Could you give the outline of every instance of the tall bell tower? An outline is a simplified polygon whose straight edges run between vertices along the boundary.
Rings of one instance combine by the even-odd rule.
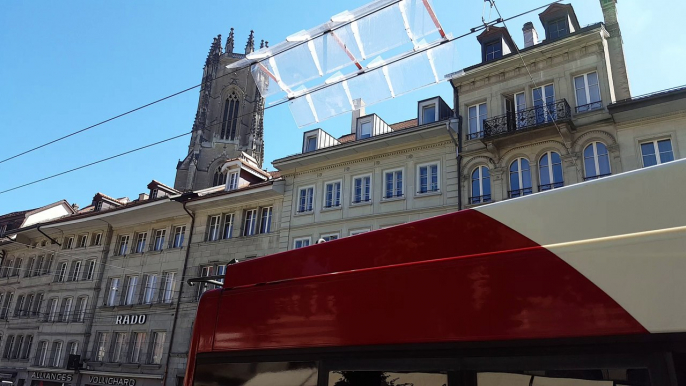
[[[239,157],[243,153],[253,157],[261,168],[264,154],[263,129],[264,101],[257,88],[249,68],[239,68],[227,69],[226,66],[241,59],[255,50],[254,34],[251,30],[243,53],[234,53],[234,31],[231,27],[231,31],[223,48],[220,35],[213,39],[204,67],[198,105],[187,155],[178,162],[174,188],[183,191],[197,190],[224,184],[227,176],[221,174],[220,167],[226,160]],[[269,43],[261,41],[260,49]]]

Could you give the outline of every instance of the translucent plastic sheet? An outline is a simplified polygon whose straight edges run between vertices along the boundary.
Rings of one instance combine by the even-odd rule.
[[[299,90],[301,95],[288,103],[297,125],[301,127],[316,123],[353,110],[352,101],[360,98],[367,106],[408,93],[419,88],[449,80],[452,75],[461,70],[465,66],[459,61],[458,52],[458,39],[437,46],[433,48],[407,56],[390,60],[385,63],[381,60],[378,67],[370,68],[363,74],[341,81],[342,77],[337,74],[328,79],[330,85],[314,90]]]
[[[259,60],[250,67],[261,94],[265,98],[281,92],[285,93],[292,97],[292,90],[314,79],[327,76],[338,71],[348,74],[361,70],[363,61],[410,43],[417,49],[422,38],[438,39],[439,35],[431,35],[438,30],[437,22],[431,16],[429,10],[430,4],[428,0],[401,0],[395,3],[387,1],[381,3],[387,3],[368,15],[361,14],[358,10],[333,17],[334,21],[340,18],[340,22],[329,22],[330,30],[322,35],[321,26],[309,31],[299,31],[288,38],[297,41],[262,49],[248,56],[248,59]],[[259,82],[267,76],[269,82]]]

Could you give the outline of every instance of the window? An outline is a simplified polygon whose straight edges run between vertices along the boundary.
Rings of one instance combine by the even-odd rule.
[[[15,260],[14,269],[12,275],[13,276],[19,276],[19,272],[23,263],[23,258],[20,257]]]
[[[67,349],[67,353],[73,355],[77,355],[79,346],[78,342],[70,342],[68,345]]]
[[[35,294],[31,294],[27,296],[26,306],[24,311],[24,315],[28,315],[26,316],[31,317],[33,316],[33,312],[32,312],[35,305]]]
[[[365,229],[361,229],[351,230],[350,232],[350,236],[353,236],[364,233],[368,232],[371,230],[368,228],[363,228]]]
[[[1,310],[0,308],[0,319],[6,319],[8,315],[10,306],[12,302],[14,294],[15,293],[6,293],[5,296],[4,307],[3,305]]]
[[[80,261],[73,261],[72,264],[71,272],[69,280],[72,281],[78,281],[80,277],[81,272],[81,268],[82,262]]]
[[[150,195],[150,199],[154,199],[158,197],[158,189],[152,189]]]
[[[3,271],[1,276],[3,277],[8,276],[12,276],[12,268],[14,264],[14,260],[12,259],[8,259],[2,270]]]
[[[79,236],[77,242],[77,248],[84,248],[88,245],[87,244],[88,235],[86,234]]]
[[[108,287],[109,292],[108,293],[107,301],[106,306],[115,306],[119,304],[117,302],[120,289],[120,278],[109,278],[110,284]]]
[[[311,238],[309,237],[301,237],[303,238],[298,238],[294,239],[294,249],[296,249],[306,247],[310,245],[311,243]]]
[[[95,233],[93,237],[92,246],[97,246],[101,245],[102,239],[102,233]]]
[[[38,256],[38,257],[32,276],[37,276],[41,274],[42,274],[42,266],[44,262],[45,256],[41,255],[42,256]]]
[[[251,236],[255,234],[257,221],[257,209],[245,210],[245,218],[243,234],[245,236]]]
[[[541,87],[533,88],[532,93],[536,117],[536,123],[540,124],[552,121],[556,118],[555,95],[553,83]]]
[[[226,185],[227,175],[221,171],[222,167],[223,166],[218,166],[215,171],[214,175],[213,176],[213,185],[211,186],[215,186]]]
[[[303,187],[299,189],[298,196],[298,213],[302,213],[314,211],[313,210],[314,187],[310,186],[311,187]]]
[[[28,359],[30,355],[31,350],[33,341],[33,337],[34,336],[30,335],[26,338],[25,346],[23,349],[23,353],[21,356],[22,359]]]
[[[95,204],[95,211],[100,211],[102,210],[103,202],[101,201],[97,201]]]
[[[21,316],[21,314],[23,310],[24,305],[25,297],[24,295],[19,295],[16,302],[15,307],[14,316]]]
[[[561,19],[554,20],[548,23],[547,30],[547,35],[549,39],[556,39],[564,37],[568,34],[567,22],[565,18],[559,18]]]
[[[16,342],[13,349],[11,353],[11,357],[14,359],[19,358],[21,353],[21,349],[23,348],[24,336],[20,334],[17,338]]]
[[[129,235],[120,235],[119,238],[116,249],[115,254],[119,256],[125,256],[128,249],[129,238]]]
[[[58,299],[56,298],[51,298],[48,304],[48,321],[53,322],[57,321],[58,313]]]
[[[74,237],[72,236],[68,237],[67,236],[65,243],[63,247],[63,249],[72,249],[74,244]]]
[[[214,267],[215,266],[209,265],[211,266],[207,266],[201,267],[200,276],[201,277],[208,277],[213,275]],[[198,287],[198,300],[202,294],[207,291],[209,287],[209,283],[201,283]]]
[[[484,122],[487,117],[487,103],[482,103],[471,106],[469,106],[468,111],[468,134],[467,139],[472,139],[479,138],[483,137],[484,127]]]
[[[339,207],[341,202],[341,181],[336,181],[334,182],[329,182],[325,184],[325,191],[324,208],[330,208]]]
[[[144,290],[143,301],[144,304],[152,304],[154,300],[154,296],[156,289],[157,281],[158,279],[157,274],[150,274],[145,276]]]
[[[166,332],[152,332],[152,345],[150,359],[150,364],[161,364],[166,334]]]
[[[35,257],[31,257],[28,262],[26,269],[24,273],[24,277],[27,277],[34,276],[34,267],[36,258]]]
[[[56,281],[59,282],[65,282],[67,277],[67,263],[65,262],[61,262],[58,266],[58,268],[56,274]]]
[[[353,178],[353,203],[370,202],[371,200],[371,175],[367,175],[365,176],[360,176]]]
[[[646,167],[673,161],[674,157],[672,148],[671,139],[665,139],[661,140],[640,143],[643,167]]]
[[[305,152],[309,152],[317,150],[317,137],[316,135],[314,136],[310,136],[306,138],[306,141]]]
[[[220,281],[222,284],[224,281],[223,276],[225,276],[226,272],[226,265],[222,264],[216,267],[216,270],[215,275],[218,276],[222,276],[222,278],[217,280]],[[216,286],[213,288],[221,288],[221,286],[214,285]]]
[[[560,153],[555,152],[547,152],[539,159],[539,174],[540,180],[539,191],[543,191],[561,187],[564,186],[562,165]]]
[[[74,318],[73,320],[77,322],[84,322],[87,309],[87,305],[88,299],[87,297],[80,297],[77,301],[77,305],[75,311]]]
[[[593,142],[584,148],[584,164],[585,176],[584,180],[597,179],[597,178],[606,176],[611,174],[608,150],[604,144],[600,142]]]
[[[384,178],[385,182],[384,187],[384,198],[388,199],[396,197],[402,197],[404,189],[403,188],[403,170],[401,169],[399,170],[393,170],[384,172]]]
[[[9,359],[14,346],[14,341],[15,337],[13,335],[9,335],[11,336],[8,336],[5,344],[5,350],[3,354],[3,358],[5,358]]]
[[[326,234],[321,235],[320,238],[328,242],[329,241],[335,240],[339,239],[340,235],[337,231],[336,233]]]
[[[94,278],[96,262],[95,260],[89,260],[87,263],[87,267],[85,279],[88,280],[93,280]]]
[[[111,353],[109,360],[109,362],[119,362],[123,359],[122,354],[124,346],[126,339],[126,332],[114,332]]]
[[[422,119],[421,123],[424,124],[431,123],[436,121],[436,106],[435,104],[432,104],[428,105],[422,106],[422,110],[421,108],[422,113],[421,117]]]
[[[175,226],[174,231],[173,248],[181,248],[183,245],[184,238],[185,232],[185,226]]]
[[[436,192],[440,190],[438,174],[439,167],[438,163],[431,163],[429,164],[418,165],[418,193],[423,194],[421,193]]]
[[[125,284],[126,286],[124,302],[125,305],[132,305],[136,303],[136,295],[138,287],[138,276],[127,276]]]
[[[131,349],[129,359],[129,363],[140,363],[141,355],[142,348],[146,337],[146,333],[142,332],[133,332],[131,339]]]
[[[105,360],[106,351],[106,347],[108,336],[108,332],[98,332],[95,349],[95,360],[101,362]]]
[[[229,183],[228,184],[228,190],[234,190],[238,189],[239,185],[239,174],[236,170],[236,172],[233,172],[229,173],[228,178]]]
[[[161,294],[162,302],[167,303],[171,303],[173,299],[173,295],[174,291],[175,283],[174,281],[175,273],[171,272],[164,272],[162,278],[163,282]]]
[[[222,233],[222,238],[224,239],[228,239],[232,237],[233,226],[234,218],[234,214],[224,214],[224,221]]]
[[[226,100],[225,103],[220,138],[223,139],[234,140],[235,138],[238,125],[239,111],[239,98],[235,91],[233,91]]]
[[[259,233],[263,234],[270,233],[271,227],[273,207],[264,207],[261,209],[260,224]]]
[[[54,255],[48,255],[44,265],[43,274],[48,274],[50,271],[52,263],[54,259]]]
[[[137,234],[136,240],[135,253],[142,253],[145,251],[145,247],[147,239],[147,232],[142,232]]]
[[[360,123],[359,135],[359,139],[363,139],[368,138],[372,136],[372,122],[373,121],[370,120],[363,122]]]
[[[41,341],[39,344],[37,351],[36,360],[36,365],[42,367],[46,366],[47,362],[48,341]]]
[[[508,192],[508,197],[512,198],[527,195],[532,193],[531,178],[529,165],[529,161],[524,158],[518,158],[511,163],[509,175],[510,179],[510,189]]]
[[[53,357],[52,366],[55,367],[60,367],[62,363],[62,357],[63,353],[62,351],[63,347],[63,343],[60,341],[53,343]]]
[[[592,72],[587,74],[581,75],[574,78],[574,83],[576,95],[576,101],[577,103],[576,112],[583,112],[598,109],[602,107],[598,78],[597,72]]]
[[[67,298],[63,300],[62,305],[61,318],[61,322],[69,322],[71,316],[73,303],[73,298]]]
[[[502,40],[497,40],[499,41],[492,42],[485,45],[484,50],[485,57],[485,61],[491,61],[502,57]]]
[[[157,230],[155,230],[154,235],[154,239],[153,250],[156,251],[161,251],[164,247],[164,243],[166,231],[167,230],[161,229]]]
[[[219,230],[220,225],[221,215],[215,215],[209,217],[209,221],[207,237],[207,241],[213,241],[218,240],[220,235]]]
[[[43,293],[39,293],[36,298],[35,304],[32,309],[33,316],[38,316],[41,314],[42,306],[44,298],[44,294]]]

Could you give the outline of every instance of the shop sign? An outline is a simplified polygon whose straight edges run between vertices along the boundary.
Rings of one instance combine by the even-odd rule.
[[[115,324],[119,325],[121,324],[126,325],[141,324],[145,324],[145,323],[147,319],[147,315],[117,315],[115,320]]]
[[[73,374],[65,373],[41,372],[37,372],[35,371],[31,373],[31,378],[34,379],[46,380],[64,382],[71,382],[73,379]]]
[[[111,377],[90,375],[89,377],[89,383],[96,384],[108,385],[127,386],[135,386],[136,380],[132,378]]]

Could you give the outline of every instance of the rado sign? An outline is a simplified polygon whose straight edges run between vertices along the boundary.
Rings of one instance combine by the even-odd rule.
[[[89,383],[94,384],[110,385],[123,386],[135,386],[136,380],[132,378],[111,377],[103,376],[94,376],[92,375],[88,377]]]
[[[71,382],[73,379],[73,374],[62,373],[40,372],[31,372],[31,378],[34,379],[46,380],[64,382]]]
[[[147,315],[118,315],[115,320],[115,324],[120,325],[120,324],[125,325],[141,324],[145,324],[145,323],[147,319]]]

